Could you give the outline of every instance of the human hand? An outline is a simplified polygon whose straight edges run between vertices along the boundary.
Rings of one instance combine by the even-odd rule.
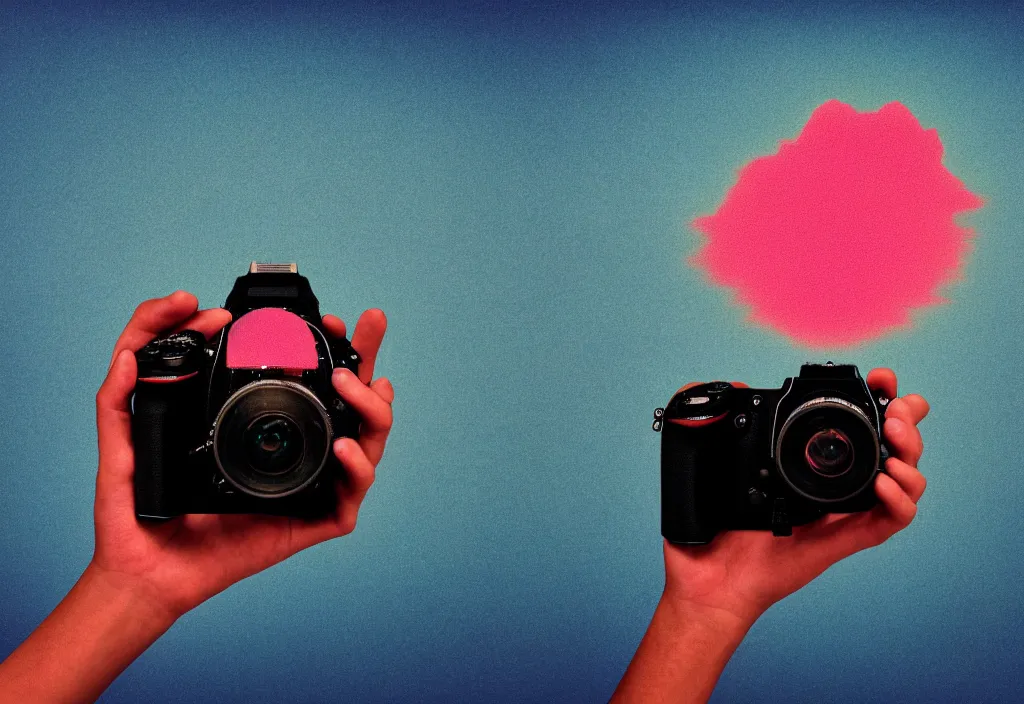
[[[385,377],[371,382],[376,356],[386,329],[386,318],[381,310],[367,310],[359,319],[351,343],[362,358],[357,377],[347,370],[336,370],[332,380],[340,396],[362,416],[359,439],[339,438],[332,449],[345,470],[337,485],[338,503],[333,515],[314,521],[266,515],[189,514],[158,524],[140,522],[135,518],[133,488],[134,457],[132,448],[130,402],[137,374],[134,352],[162,333],[191,328],[210,337],[230,322],[230,313],[220,308],[198,311],[198,300],[191,294],[179,290],[167,297],[141,303],[116,343],[111,368],[97,395],[97,421],[99,452],[95,514],[96,548],[88,570],[101,574],[104,580],[137,594],[174,619],[236,582],[273,565],[305,548],[354,531],[361,502],[372,484],[392,423],[393,388]],[[328,333],[340,337],[347,333],[343,320],[327,314],[322,321]]]
[[[776,537],[767,531],[729,531],[718,534],[707,546],[681,546],[665,541],[664,548],[666,571],[665,599],[698,610],[712,610],[749,626],[771,605],[804,586],[836,562],[856,552],[880,544],[910,524],[916,514],[917,504],[926,487],[925,477],[916,468],[923,451],[923,441],[916,425],[929,413],[929,403],[917,393],[897,398],[897,381],[894,371],[878,367],[869,373],[866,380],[872,390],[882,389],[891,400],[886,410],[883,434],[893,453],[875,480],[874,490],[881,502],[869,511],[850,514],[829,514],[807,525],[794,527],[791,537]],[[748,387],[740,382],[732,382],[734,386]]]

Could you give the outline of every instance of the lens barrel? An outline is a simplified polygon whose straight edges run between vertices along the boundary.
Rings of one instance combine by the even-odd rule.
[[[246,385],[230,396],[222,408],[215,422],[213,445],[216,464],[227,480],[243,493],[262,498],[283,497],[300,491],[314,482],[326,463],[331,445],[332,429],[327,411],[311,390],[297,383],[279,380],[261,380]]]
[[[776,465],[780,475],[795,492],[812,501],[828,504],[852,498],[870,485],[877,471],[880,458],[880,446],[878,436],[865,412],[859,407],[843,399],[832,397],[819,397],[803,403],[790,414],[781,429],[775,451]]]

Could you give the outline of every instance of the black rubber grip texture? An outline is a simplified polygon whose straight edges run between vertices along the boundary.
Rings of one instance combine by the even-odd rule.
[[[132,434],[135,461],[134,470],[135,514],[141,518],[169,518],[180,513],[179,481],[175,474],[185,469],[188,452],[195,445],[199,444],[200,394],[200,374],[180,381],[165,383],[137,382],[133,403]]]
[[[707,437],[708,433],[697,429],[684,428],[672,422],[666,422],[663,431],[661,457],[662,501],[662,535],[671,542],[686,544],[705,544],[711,541],[717,531],[716,521],[706,513],[715,506],[715,489],[710,485],[714,477],[701,460],[701,449],[706,443],[699,440]]]

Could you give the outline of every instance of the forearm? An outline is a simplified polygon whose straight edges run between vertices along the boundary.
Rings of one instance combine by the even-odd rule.
[[[611,700],[612,704],[660,702],[685,703],[702,703],[708,700],[727,662],[754,622],[722,610],[697,606],[663,595],[637,651]]]
[[[173,624],[175,619],[171,613],[138,593],[120,586],[106,574],[90,565],[69,593],[44,621],[0,666],[0,702],[78,703],[94,701],[124,669]]]

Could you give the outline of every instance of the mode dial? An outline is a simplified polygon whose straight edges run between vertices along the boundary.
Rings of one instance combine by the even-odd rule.
[[[191,330],[185,330],[152,341],[136,352],[139,378],[154,377],[175,377],[194,373],[200,369],[204,360],[206,341],[202,333]]]
[[[691,387],[675,395],[665,410],[665,419],[670,420],[710,421],[724,415],[729,411],[733,388],[729,382],[716,381]]]

